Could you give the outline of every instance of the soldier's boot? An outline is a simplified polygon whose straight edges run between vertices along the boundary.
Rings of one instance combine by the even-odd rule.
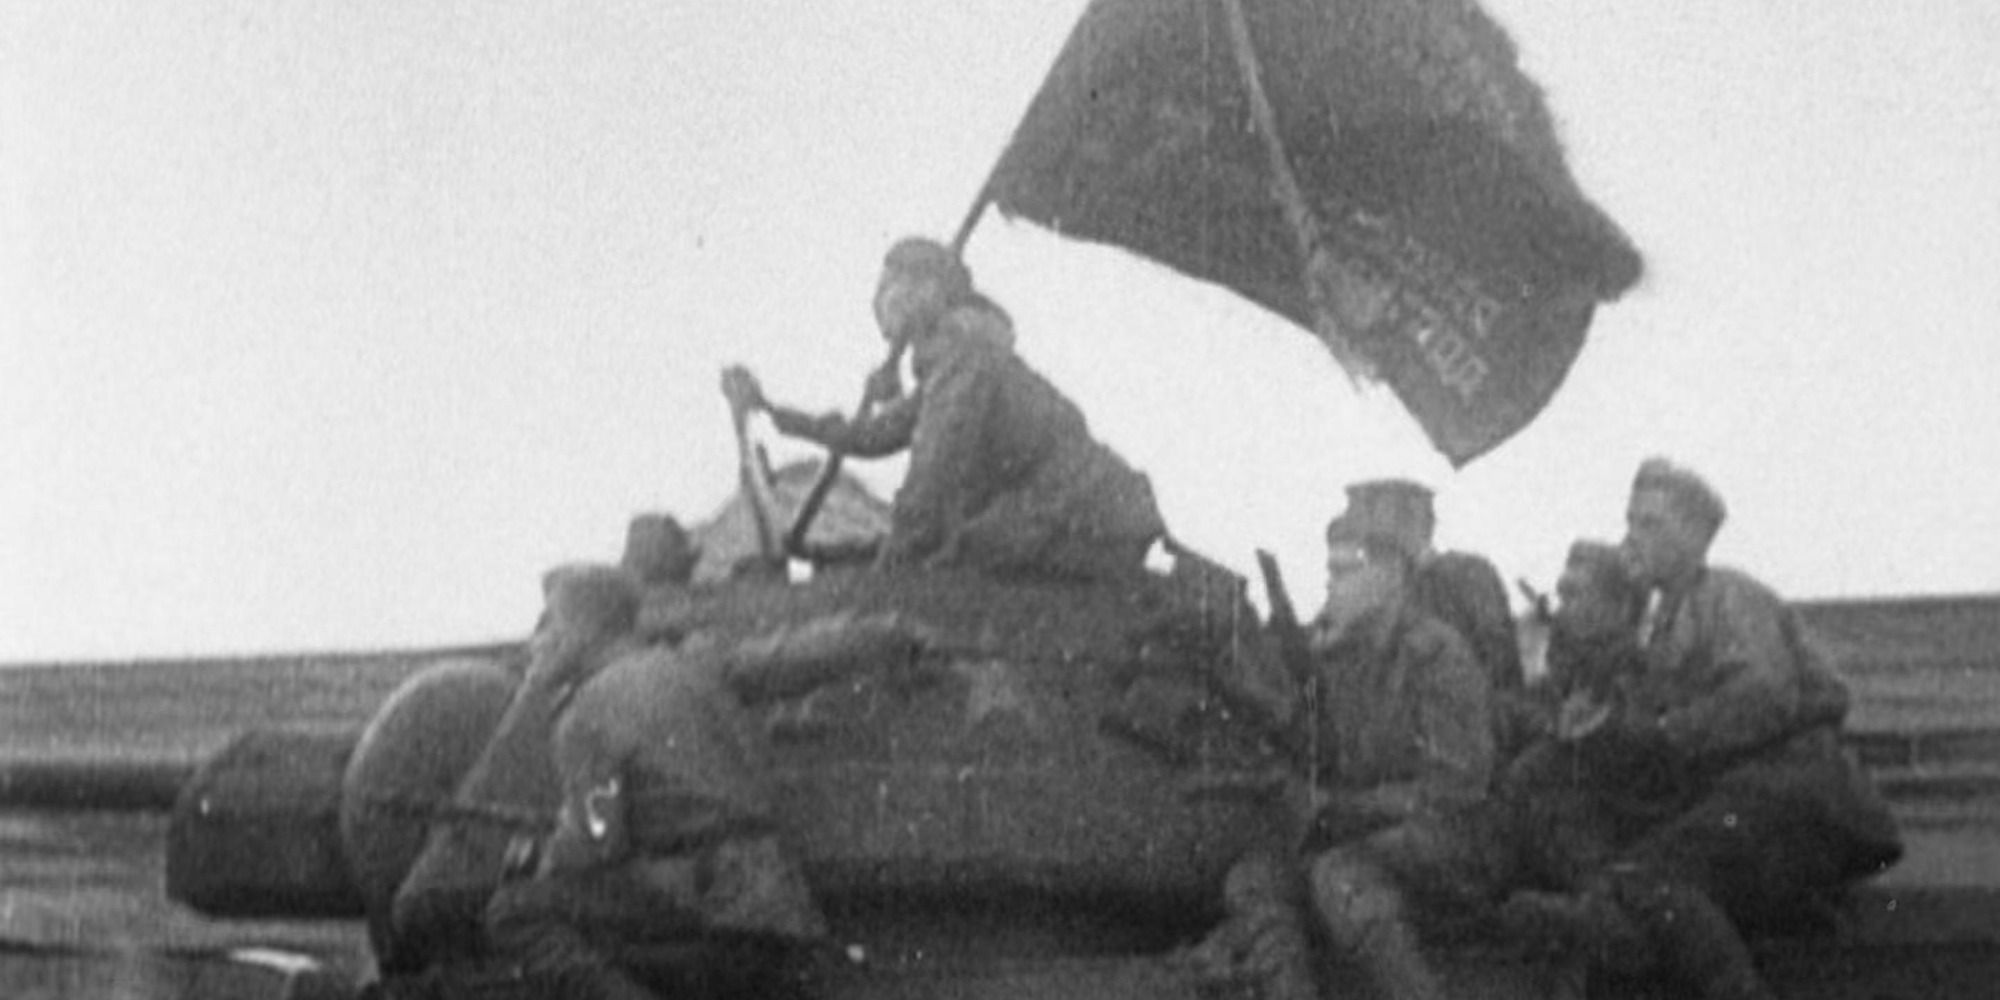
[[[1499,920],[1503,934],[1529,951],[1563,960],[1576,960],[1623,976],[1651,974],[1657,964],[1655,951],[1643,928],[1622,908],[1608,883],[1596,883],[1574,894],[1517,890],[1500,908]]]
[[[1313,904],[1335,948],[1361,965],[1384,996],[1399,1000],[1438,1000],[1444,996],[1440,983],[1422,953],[1417,937],[1406,920],[1403,896],[1384,871],[1336,849],[1313,862],[1310,879]]]
[[[1709,1000],[1775,1000],[1775,996],[1756,969],[1750,949],[1726,913],[1708,895],[1692,885],[1666,877],[1641,875],[1616,878],[1613,885],[1621,907],[1633,917],[1654,945],[1665,973],[1689,987],[1691,995]]]
[[[1215,986],[1247,982],[1262,1000],[1317,1000],[1310,945],[1304,917],[1304,896],[1296,870],[1287,859],[1258,853],[1233,865],[1224,885],[1225,921],[1186,956],[1195,975]]]
[[[526,988],[529,995],[587,1000],[660,1000],[656,995],[617,967],[589,940],[574,918],[572,899],[577,889],[560,881],[537,879],[506,884],[496,893],[485,911],[485,932],[495,957],[505,963],[508,977]]]

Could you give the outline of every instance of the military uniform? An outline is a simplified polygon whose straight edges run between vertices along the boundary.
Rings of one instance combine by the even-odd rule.
[[[1676,767],[1687,786],[1680,809],[1618,850],[1588,881],[1581,898],[1519,897],[1510,907],[1516,925],[1539,926],[1594,951],[1610,965],[1641,973],[1656,964],[1706,997],[1767,997],[1735,924],[1767,924],[1818,910],[1826,892],[1890,866],[1901,853],[1893,818],[1856,763],[1839,745],[1839,728],[1849,703],[1846,689],[1807,642],[1796,615],[1769,589],[1735,570],[1709,567],[1662,597],[1644,648],[1645,672],[1632,693],[1639,724],[1630,735]]]
[[[1081,410],[1012,352],[1005,318],[989,307],[961,307],[948,313],[915,342],[912,363],[919,387],[862,421],[847,421],[834,414],[815,418],[780,409],[771,411],[779,430],[861,456],[884,455],[908,447],[910,467],[893,503],[891,531],[880,557],[882,565],[969,565],[993,573],[1097,579],[1140,570],[1147,548],[1166,531],[1148,480],[1091,435]]]
[[[1618,849],[1686,806],[1689,790],[1680,767],[1645,741],[1629,739],[1619,713],[1626,712],[1626,683],[1644,669],[1641,651],[1631,635],[1584,637],[1564,635],[1559,628],[1549,644],[1550,676],[1542,694],[1563,704],[1551,708],[1548,732],[1527,744],[1505,767],[1494,794],[1508,814],[1519,863],[1514,878],[1525,886],[1564,891],[1576,889],[1585,875],[1603,866]],[[1563,734],[1555,715],[1574,708],[1601,711],[1611,719],[1586,736]]]
[[[1381,647],[1363,636],[1316,642],[1320,687],[1321,758],[1336,810],[1376,818],[1385,825],[1466,805],[1483,797],[1491,773],[1493,742],[1485,724],[1490,688],[1483,669],[1458,633],[1412,605],[1399,610]]]
[[[1486,669],[1493,705],[1493,733],[1504,758],[1525,742],[1520,694],[1525,680],[1514,619],[1504,583],[1492,562],[1479,554],[1455,551],[1432,552],[1435,520],[1432,490],[1418,483],[1400,478],[1355,482],[1346,488],[1347,506],[1328,528],[1330,534],[1343,522],[1366,523],[1397,538],[1414,559],[1413,597],[1416,604],[1442,623],[1456,630],[1468,645],[1476,661]]]
[[[1503,817],[1484,803],[1494,763],[1490,677],[1459,633],[1414,607],[1401,611],[1385,654],[1369,655],[1349,642],[1334,644],[1323,655],[1323,693],[1339,758],[1329,804],[1317,834],[1321,849],[1309,864],[1310,900],[1335,949],[1360,962],[1386,994],[1400,998],[1431,997],[1438,988],[1417,947],[1417,927],[1433,928],[1450,915],[1477,913],[1512,862],[1499,830]]]
[[[762,728],[745,704],[801,693],[852,669],[912,662],[915,641],[893,621],[827,620],[729,648],[651,649],[619,660],[579,689],[557,726],[552,747],[564,803],[557,831],[543,846],[535,875],[504,884],[486,910],[490,945],[514,961],[522,978],[536,988],[565,997],[639,998],[682,990],[764,996],[798,990],[800,963],[826,936],[826,926],[774,815],[774,797]]]
[[[1423,558],[1418,567],[1417,602],[1441,620],[1459,630],[1480,663],[1486,667],[1495,691],[1511,691],[1523,687],[1524,674],[1512,610],[1502,578],[1490,560],[1473,553],[1449,551]]]
[[[1196,956],[1207,975],[1230,969],[1260,981],[1267,997],[1301,1000],[1319,995],[1302,914],[1315,911],[1336,949],[1362,964],[1396,997],[1428,996],[1435,987],[1418,951],[1412,922],[1451,911],[1468,896],[1485,900],[1509,858],[1492,850],[1498,817],[1480,806],[1490,782],[1493,759],[1487,674],[1457,632],[1406,601],[1387,621],[1337,640],[1315,639],[1315,667],[1319,674],[1318,716],[1299,718],[1319,731],[1302,742],[1318,755],[1322,784],[1304,847],[1309,874],[1301,886],[1297,858],[1254,855],[1236,865],[1224,889],[1230,917]],[[1411,896],[1423,912],[1411,913]]]

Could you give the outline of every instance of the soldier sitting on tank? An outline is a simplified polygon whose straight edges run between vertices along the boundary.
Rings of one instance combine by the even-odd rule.
[[[1612,972],[1669,977],[1689,996],[1724,998],[1770,997],[1736,925],[1812,913],[1830,890],[1888,867],[1901,853],[1893,819],[1838,737],[1848,693],[1810,644],[1796,615],[1768,588],[1739,572],[1707,565],[1706,553],[1726,514],[1712,487],[1685,469],[1655,458],[1639,467],[1628,503],[1624,558],[1638,580],[1659,594],[1640,635],[1645,672],[1607,728],[1625,754],[1647,754],[1687,783],[1671,812],[1586,874],[1575,893],[1517,892],[1503,910],[1510,928],[1562,951],[1587,957]]]
[[[636,576],[641,584],[648,586],[687,586],[703,554],[678,519],[669,514],[640,514],[629,521],[626,540],[619,565]]]
[[[1297,1000],[1318,995],[1304,913],[1315,912],[1338,955],[1360,964],[1396,998],[1436,996],[1436,985],[1405,915],[1398,875],[1415,872],[1447,895],[1485,875],[1458,871],[1483,866],[1484,837],[1456,835],[1458,818],[1483,798],[1489,787],[1493,755],[1488,676],[1459,633],[1420,608],[1415,593],[1417,553],[1403,534],[1365,520],[1373,514],[1364,507],[1335,519],[1328,532],[1328,596],[1310,634],[1318,715],[1309,703],[1272,707],[1263,714],[1308,731],[1288,742],[1306,746],[1318,778],[1303,858],[1255,854],[1235,865],[1224,888],[1228,919],[1193,956],[1203,974],[1240,969],[1259,982],[1266,997]],[[1300,867],[1310,869],[1306,886],[1299,882]]]
[[[718,644],[697,638],[682,648],[622,649],[608,636],[632,629],[639,595],[627,573],[598,567],[559,582],[557,602],[591,601],[598,635],[562,628],[544,630],[527,683],[564,692],[552,748],[562,801],[557,827],[545,840],[521,839],[509,853],[510,878],[493,896],[485,912],[488,944],[537,995],[588,998],[645,998],[667,995],[775,996],[800,991],[805,958],[825,942],[826,927],[775,815],[764,734],[746,707],[800,693],[861,669],[885,670],[891,683],[911,683],[919,666],[919,631],[892,616],[836,616],[740,643]]]
[[[1014,352],[1012,322],[998,306],[974,289],[969,271],[951,250],[927,239],[907,238],[889,251],[873,305],[885,339],[909,347],[917,387],[904,396],[892,376],[871,378],[871,395],[882,403],[875,413],[855,422],[831,413],[816,417],[768,402],[754,376],[740,368],[730,370],[731,394],[770,414],[779,431],[865,458],[910,451],[909,471],[894,500],[890,532],[877,558],[879,567],[967,565],[992,574],[1087,579],[1114,577],[1141,571],[1147,551],[1165,532],[1149,481],[1091,435],[1082,411]]]
[[[1489,676],[1494,699],[1496,740],[1502,761],[1526,742],[1528,710],[1522,707],[1524,676],[1516,627],[1505,587],[1491,560],[1472,552],[1436,550],[1434,495],[1430,489],[1411,480],[1391,478],[1353,483],[1346,488],[1348,512],[1397,536],[1414,555],[1413,598],[1422,609],[1459,632]]]
[[[1548,672],[1530,687],[1542,716],[1536,722],[1537,735],[1504,770],[1498,789],[1517,826],[1521,887],[1571,889],[1615,850],[1672,813],[1688,791],[1679,769],[1623,738],[1622,713],[1644,713],[1644,663],[1636,633],[1645,602],[1645,592],[1629,574],[1616,545],[1582,539],[1572,545],[1557,585],[1547,657]]]

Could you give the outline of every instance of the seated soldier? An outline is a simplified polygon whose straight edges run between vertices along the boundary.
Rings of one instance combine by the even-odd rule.
[[[1405,537],[1345,515],[1328,529],[1328,602],[1312,626],[1311,645],[1317,704],[1264,712],[1309,731],[1289,742],[1309,746],[1322,787],[1312,790],[1314,823],[1307,839],[1308,892],[1297,887],[1298,858],[1253,856],[1234,866],[1224,891],[1229,918],[1194,956],[1204,974],[1230,973],[1232,966],[1246,965],[1267,996],[1298,1000],[1318,994],[1301,913],[1309,902],[1339,956],[1358,962],[1393,997],[1433,997],[1438,988],[1406,917],[1401,873],[1438,873],[1423,883],[1447,893],[1488,882],[1487,838],[1459,831],[1460,816],[1471,815],[1489,786],[1493,755],[1488,676],[1459,634],[1420,609],[1413,596],[1416,555]]]
[[[701,558],[701,550],[676,518],[667,514],[642,514],[631,518],[619,566],[635,575],[641,584],[648,586],[687,586]]]
[[[1627,703],[1637,693],[1645,670],[1636,635],[1645,595],[1628,573],[1616,545],[1586,540],[1573,543],[1557,586],[1547,658],[1549,672],[1530,687],[1544,718],[1538,719],[1538,736],[1507,766],[1497,789],[1516,826],[1523,886],[1569,889],[1613,852],[1678,807],[1687,791],[1676,769],[1618,739],[1625,728],[1610,720],[1622,712],[1645,712],[1645,707]]]
[[[1320,652],[1323,712],[1335,717],[1336,781],[1322,821],[1324,849],[1309,862],[1311,905],[1336,953],[1359,963],[1385,995],[1400,998],[1435,998],[1440,989],[1418,946],[1408,902],[1453,902],[1481,895],[1500,859],[1486,855],[1495,842],[1466,828],[1484,815],[1477,808],[1489,786],[1494,757],[1491,723],[1491,676],[1458,632],[1441,624],[1417,600],[1420,550],[1405,536],[1357,527],[1329,529],[1329,605],[1316,626],[1315,646]]]
[[[495,892],[486,910],[487,940],[537,995],[642,999],[662,994],[781,996],[802,989],[801,971],[814,946],[824,944],[826,926],[776,821],[763,733],[745,706],[805,692],[860,668],[914,669],[920,646],[914,630],[887,616],[859,620],[839,616],[724,648],[698,639],[680,650],[652,646],[603,661],[604,640],[557,634],[553,651],[537,657],[527,684],[565,691],[552,749],[563,802],[556,831],[544,841],[520,840],[508,866],[518,875]],[[638,595],[608,583],[608,569],[589,582],[597,599],[623,609],[596,619],[629,625]]]
[[[748,371],[731,369],[732,390],[751,407],[767,411],[781,432],[866,458],[910,450],[908,473],[894,500],[891,529],[877,560],[880,567],[966,565],[992,573],[1097,579],[1142,571],[1146,552],[1165,530],[1148,480],[1091,436],[1081,410],[1013,352],[1013,329],[1004,311],[974,290],[968,270],[949,249],[926,239],[900,241],[889,253],[874,302],[884,338],[908,343],[917,384],[913,392],[888,399],[876,413],[856,422],[831,413],[816,417],[770,403]]]
[[[1414,555],[1415,576],[1412,589],[1416,603],[1431,615],[1457,630],[1488,673],[1495,700],[1495,733],[1501,760],[1511,755],[1524,741],[1520,694],[1524,681],[1518,636],[1506,589],[1496,568],[1482,555],[1459,551],[1437,552],[1434,543],[1436,522],[1433,491],[1418,483],[1401,478],[1356,482],[1347,486],[1347,512],[1396,535]]]
[[[1902,851],[1892,817],[1838,737],[1848,705],[1847,692],[1806,638],[1796,614],[1768,588],[1740,572],[1707,565],[1707,551],[1726,514],[1723,501],[1699,476],[1655,458],[1639,467],[1628,503],[1624,558],[1636,579],[1659,594],[1641,638],[1645,670],[1610,727],[1623,754],[1647,754],[1681,776],[1687,788],[1671,813],[1612,854],[1571,893],[1517,892],[1504,909],[1511,927],[1564,952],[1586,956],[1611,972],[1668,977],[1691,997],[1770,998],[1737,927],[1823,909],[1825,894],[1892,865]]]

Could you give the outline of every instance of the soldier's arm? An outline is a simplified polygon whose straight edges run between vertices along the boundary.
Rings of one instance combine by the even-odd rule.
[[[1277,640],[1261,629],[1245,635],[1230,654],[1212,666],[1207,676],[1216,694],[1230,706],[1272,732],[1288,751],[1302,752],[1306,741],[1302,733],[1304,721],[1300,717],[1302,694],[1298,684],[1283,663]]]
[[[831,412],[815,415],[784,406],[768,405],[767,410],[775,426],[783,434],[812,441],[830,449],[864,458],[884,457],[910,447],[918,413],[918,395],[912,394],[891,400],[856,420]]]
[[[1455,634],[1448,640],[1438,636],[1415,652],[1413,676],[1409,678],[1417,704],[1416,740],[1419,754],[1418,770],[1411,780],[1386,783],[1354,794],[1349,805],[1389,821],[1470,804],[1485,796],[1490,783],[1494,759],[1490,682],[1486,672]]]
[[[1483,557],[1467,553],[1448,552],[1435,557],[1421,573],[1421,585],[1445,623],[1459,629],[1477,660],[1486,668],[1496,688],[1505,690],[1522,687],[1525,678],[1515,620],[1504,583],[1492,563]]]
[[[930,644],[922,629],[894,615],[877,615],[861,618],[843,614],[824,617],[741,642],[726,654],[727,684],[746,705],[803,695],[821,686],[866,670],[888,671],[900,682],[922,667],[923,654]]]
[[[1727,588],[1704,609],[1707,642],[1690,655],[1712,657],[1717,684],[1699,696],[1663,711],[1658,724],[1664,739],[1675,752],[1687,759],[1725,757],[1783,738],[1796,728],[1805,667],[1785,621],[1789,612],[1775,596],[1746,588]]]
[[[896,520],[882,558],[886,566],[930,556],[953,539],[956,529],[970,512],[967,506],[982,493],[984,439],[997,388],[987,369],[986,356],[967,345],[948,353],[926,377],[920,393],[923,400],[920,424],[913,436],[908,469],[895,506]]]
[[[554,748],[555,764],[562,783],[562,799],[555,830],[546,843],[539,870],[545,875],[584,870],[621,860],[629,848],[627,791],[624,776],[624,760],[607,747],[600,734],[588,727],[569,725],[559,731]]]

